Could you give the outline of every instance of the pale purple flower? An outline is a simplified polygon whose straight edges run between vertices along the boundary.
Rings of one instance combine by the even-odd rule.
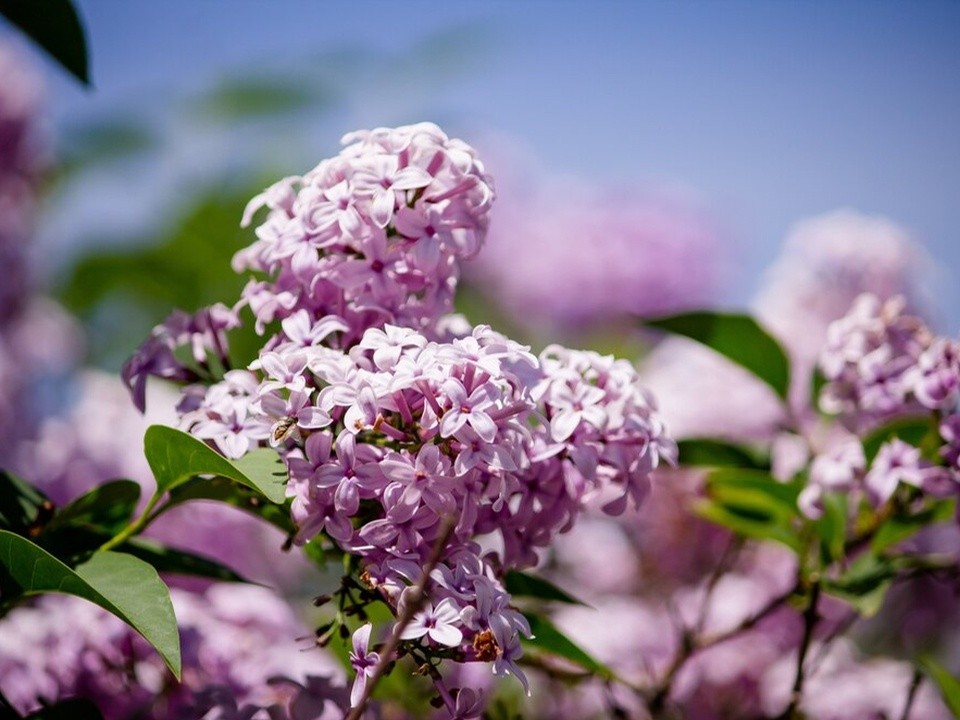
[[[890,499],[901,482],[919,488],[923,486],[924,470],[929,464],[922,460],[920,450],[898,439],[894,439],[882,445],[865,478],[864,483],[872,501],[878,506]]]
[[[376,667],[380,660],[380,655],[375,652],[369,652],[369,643],[373,625],[367,623],[354,632],[352,638],[352,644],[353,650],[350,654],[350,662],[353,669],[357,674],[352,687],[350,698],[351,707],[356,707],[360,702],[365,692],[367,682],[373,675]]]
[[[448,598],[440,602],[435,608],[430,602],[426,602],[404,629],[400,637],[404,640],[411,640],[426,637],[441,645],[452,647],[458,646],[463,641],[463,634],[458,626],[460,622],[460,611],[452,600]]]

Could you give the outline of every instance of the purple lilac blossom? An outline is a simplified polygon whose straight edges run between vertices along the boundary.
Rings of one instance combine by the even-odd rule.
[[[469,278],[514,318],[531,327],[562,329],[629,317],[659,315],[709,304],[715,300],[723,275],[723,240],[719,225],[688,192],[663,190],[653,191],[619,186],[615,191],[582,182],[547,180],[541,174],[510,171],[518,163],[506,160],[507,173],[498,174],[498,210],[489,234],[486,249],[468,269]]]
[[[322,531],[346,551],[362,557],[363,580],[394,606],[402,602],[404,590],[421,579],[423,565],[449,523],[452,529],[429,582],[427,604],[409,632],[424,630],[418,641],[434,647],[456,644],[463,659],[491,663],[494,674],[511,673],[526,681],[518,663],[521,636],[531,631],[499,581],[505,569],[532,566],[557,534],[567,531],[588,504],[615,515],[645,499],[652,470],[677,456],[653,402],[629,362],[552,345],[537,358],[528,349],[483,326],[450,335],[463,321],[447,319],[462,260],[474,256],[484,241],[493,190],[472,148],[428,124],[350,134],[344,151],[301,178],[287,178],[252,200],[245,223],[264,205],[270,210],[254,244],[236,254],[234,268],[261,271],[267,278],[249,283],[240,304],[254,311],[257,331],[267,335],[259,358],[245,370],[230,370],[220,383],[187,387],[180,408],[182,426],[233,458],[269,442],[287,461],[297,542],[304,543]],[[138,403],[148,374],[188,382],[191,369],[176,360],[174,350],[189,344],[201,365],[214,343],[205,331],[176,317],[160,328],[126,366],[124,377]],[[483,555],[478,538],[497,546]]]
[[[288,604],[263,587],[223,584],[198,595],[175,589],[171,593],[180,628],[183,663],[182,682],[176,684],[157,654],[128,626],[94,605],[72,597],[46,596],[33,605],[17,608],[0,623],[0,690],[19,712],[30,712],[44,703],[78,696],[93,701],[108,720],[198,718],[217,706],[223,718],[228,707],[254,709],[276,706],[276,712],[287,712],[304,690],[291,689],[285,685],[309,686],[312,677],[333,679],[325,701],[332,713],[312,715],[308,718],[342,718],[347,703],[342,670],[321,651],[301,652],[297,639],[310,634],[295,618]]]
[[[805,407],[809,396],[808,379],[827,336],[827,325],[845,315],[857,296],[870,292],[883,300],[899,295],[905,297],[911,310],[926,310],[929,306],[929,283],[934,265],[922,247],[902,228],[884,217],[865,215],[850,209],[842,209],[800,221],[788,234],[779,258],[766,272],[764,281],[753,303],[757,316],[783,343],[789,352],[794,367],[793,402]]]

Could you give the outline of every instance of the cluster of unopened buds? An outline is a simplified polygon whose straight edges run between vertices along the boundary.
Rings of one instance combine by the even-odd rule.
[[[883,442],[869,463],[861,440],[853,434],[845,437],[813,461],[808,485],[799,498],[806,515],[816,517],[822,514],[823,491],[859,492],[876,508],[888,502],[901,485],[910,486],[932,497],[950,497],[960,494],[960,342],[935,335],[922,320],[906,313],[904,300],[899,296],[884,302],[872,295],[859,296],[848,314],[830,325],[827,345],[820,357],[820,369],[826,380],[820,396],[821,409],[839,416],[844,426],[861,436],[894,419],[927,418],[935,432],[935,447],[916,446],[894,436]]]
[[[269,443],[286,461],[297,543],[305,544],[321,533],[356,560],[362,589],[386,601],[399,617],[409,616],[399,635],[408,650],[428,658],[492,662],[495,674],[510,672],[526,682],[516,662],[529,627],[501,583],[506,570],[532,566],[557,534],[569,530],[589,502],[615,515],[645,497],[651,471],[677,451],[629,362],[552,345],[539,356],[483,325],[473,328],[450,314],[460,262],[480,249],[494,192],[472,148],[427,124],[349,134],[345,150],[301,178],[287,178],[250,202],[245,222],[264,204],[270,211],[253,244],[236,255],[235,270],[255,270],[267,279],[251,280],[235,308],[220,306],[161,325],[125,368],[125,379],[140,402],[147,374],[188,383],[180,407],[183,427],[232,458]],[[229,369],[225,332],[237,325],[241,307],[250,307],[265,341],[258,357],[245,369]],[[364,626],[354,634],[355,706],[380,657],[369,648],[371,626]],[[189,348],[192,366],[182,362],[180,348]],[[226,370],[218,382],[207,380],[219,367]]]

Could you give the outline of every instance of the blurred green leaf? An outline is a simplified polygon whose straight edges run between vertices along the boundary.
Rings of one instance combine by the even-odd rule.
[[[932,461],[939,461],[938,452],[942,443],[936,421],[930,416],[906,418],[895,420],[876,429],[867,435],[863,441],[864,453],[868,464],[873,462],[882,445],[895,439],[899,439],[906,443],[920,448],[924,457]]]
[[[960,680],[953,676],[941,665],[931,657],[923,656],[918,661],[918,665],[934,682],[954,718],[960,719]]]
[[[844,558],[847,533],[848,515],[847,495],[834,492],[825,492],[823,496],[824,515],[813,524],[818,534],[821,539],[827,562],[834,562]]]
[[[551,582],[541,577],[518,571],[509,571],[504,578],[504,584],[506,589],[512,596],[534,598],[540,600],[587,606],[587,604],[574,597]]]
[[[61,181],[73,177],[79,172],[99,165],[135,157],[156,147],[157,139],[153,132],[148,129],[145,123],[138,120],[109,119],[70,130],[63,142],[65,148],[58,159],[57,179]]]
[[[25,536],[34,536],[40,532],[42,525],[53,517],[54,511],[53,503],[41,492],[22,479],[4,470],[0,470],[0,528]]]
[[[131,520],[142,492],[139,484],[131,480],[114,480],[96,487],[72,501],[61,510],[56,515],[46,527],[44,532],[67,531],[76,526],[94,527],[112,535],[117,532]]]
[[[565,659],[605,679],[611,679],[615,677],[615,673],[609,668],[594,658],[563,633],[545,616],[534,613],[524,613],[530,625],[533,638],[528,639],[521,637],[521,642],[528,651],[550,654]]]
[[[6,599],[45,593],[63,593],[78,596],[96,604],[115,615],[139,632],[159,653],[173,673],[179,678],[181,661],[178,629],[168,589],[150,565],[128,554],[115,552],[96,552],[84,563],[72,569],[42,548],[22,537],[0,529],[0,594]]]
[[[690,338],[710,348],[749,371],[771,387],[782,400],[787,398],[790,380],[790,365],[786,354],[780,344],[751,317],[743,314],[696,311],[643,321],[647,326]]]
[[[727,528],[743,536],[756,539],[777,541],[798,553],[802,550],[802,544],[796,528],[799,514],[796,502],[800,489],[800,481],[781,483],[767,473],[757,470],[725,468],[713,471],[708,475],[706,487],[708,498],[694,503],[693,511],[702,518]]]
[[[145,455],[157,481],[157,493],[169,491],[198,475],[218,475],[232,480],[258,491],[271,502],[282,504],[285,498],[286,471],[276,452],[265,448],[252,451],[238,461],[231,461],[220,455],[198,439],[189,434],[173,428],[154,424],[147,429],[144,440]]]
[[[909,515],[900,515],[889,518],[881,525],[875,534],[871,543],[872,552],[879,554],[890,547],[911,537],[923,529],[932,525],[944,522],[952,521],[956,514],[957,500],[952,498],[945,500],[935,500],[928,507]]]
[[[188,551],[169,547],[155,541],[142,538],[133,538],[120,546],[120,550],[148,563],[158,572],[206,578],[219,581],[248,583],[249,581],[228,567],[213,559]]]
[[[871,553],[864,553],[853,560],[840,577],[836,579],[824,579],[822,585],[825,592],[846,602],[866,618],[876,614],[882,606],[886,593],[889,589],[897,573],[897,569],[894,564]]]
[[[725,467],[748,468],[762,470],[769,470],[769,462],[761,457],[752,449],[731,443],[708,438],[693,438],[684,440],[678,442],[680,464],[686,466]]]
[[[0,0],[0,13],[21,30],[65,69],[85,85],[90,86],[87,45],[84,27],[73,3],[69,0]]]
[[[193,100],[189,110],[197,116],[222,121],[233,121],[269,117],[303,111],[323,98],[328,91],[317,87],[316,83],[307,84],[294,78],[277,77],[269,78],[227,78],[216,87]]]

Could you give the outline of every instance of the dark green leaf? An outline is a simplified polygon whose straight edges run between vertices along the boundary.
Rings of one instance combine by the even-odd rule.
[[[883,523],[877,531],[871,543],[871,550],[878,555],[888,548],[911,537],[921,530],[931,525],[950,521],[956,516],[956,499],[947,500],[936,500],[929,506],[911,515],[895,516],[890,518]]]
[[[0,0],[0,14],[4,15],[13,24],[17,26],[64,68],[84,84],[89,85],[88,59],[85,32],[79,16],[71,0]]]
[[[74,526],[92,526],[111,535],[117,532],[130,521],[138,503],[141,491],[139,484],[131,480],[116,480],[102,484],[72,501],[61,510],[47,526],[47,531],[55,531]]]
[[[865,617],[870,617],[876,614],[882,606],[886,593],[889,589],[897,573],[896,567],[891,563],[870,553],[865,553],[855,559],[838,579],[824,579],[823,584],[824,591],[833,596],[845,601]]]
[[[143,538],[133,538],[120,546],[120,550],[136,557],[148,563],[159,572],[207,578],[227,582],[250,582],[229,568],[213,559],[187,551],[168,547],[154,541]]]
[[[266,449],[255,450],[237,462],[231,462],[191,435],[170,427],[153,425],[146,432],[144,441],[145,453],[156,480],[159,492],[169,491],[199,475],[217,475],[228,478],[258,491],[272,502],[282,504],[285,499],[284,488],[286,473],[276,453]]]
[[[710,348],[746,369],[771,387],[781,399],[786,399],[789,390],[790,374],[789,360],[781,345],[751,317],[743,314],[697,311],[644,321],[648,326],[690,338]]]
[[[27,716],[25,720],[103,720],[103,716],[95,704],[90,700],[79,698],[73,698],[43,708]]]
[[[882,445],[894,439],[899,439],[908,444],[921,448],[926,459],[935,461],[939,460],[937,453],[942,443],[935,420],[929,416],[924,417],[906,418],[895,420],[873,431],[864,438],[863,443],[864,453],[868,464],[873,462]]]
[[[755,455],[751,450],[735,444],[707,438],[696,438],[679,441],[679,464],[687,466],[725,467],[749,468],[762,470],[769,469],[769,464]]]
[[[823,373],[819,367],[815,367],[811,375],[810,384],[810,407],[814,409],[819,409],[819,402],[821,393],[823,389],[827,384],[827,380]]]
[[[36,536],[44,525],[54,516],[54,506],[45,495],[28,483],[14,475],[0,469],[0,529],[6,529],[21,535]]]
[[[178,629],[168,589],[150,565],[128,554],[115,552],[97,552],[87,561],[73,570],[43,549],[26,539],[12,533],[0,530],[0,595],[6,598],[53,592],[74,595],[94,603],[115,615],[135,629],[155,647],[173,673],[179,678],[181,661]]]
[[[586,603],[582,602],[544,578],[519,571],[509,571],[506,575],[504,581],[506,590],[514,597],[528,597],[548,601],[553,601],[586,606]]]
[[[833,492],[825,492],[823,496],[824,515],[814,525],[821,540],[828,562],[838,561],[844,557],[847,532],[848,514],[847,495]]]
[[[960,720],[960,680],[953,676],[941,665],[928,655],[919,659],[918,664],[921,669],[934,681],[953,717]]]
[[[192,500],[213,500],[227,504],[261,518],[288,534],[294,532],[295,528],[287,508],[264,500],[260,493],[221,477],[194,478],[174,488],[171,492],[165,509]]]
[[[524,613],[529,623],[533,635],[531,639],[520,638],[527,650],[554,655],[565,659],[605,679],[612,679],[615,675],[612,670],[594,658],[563,633],[546,617],[535,613]]]

